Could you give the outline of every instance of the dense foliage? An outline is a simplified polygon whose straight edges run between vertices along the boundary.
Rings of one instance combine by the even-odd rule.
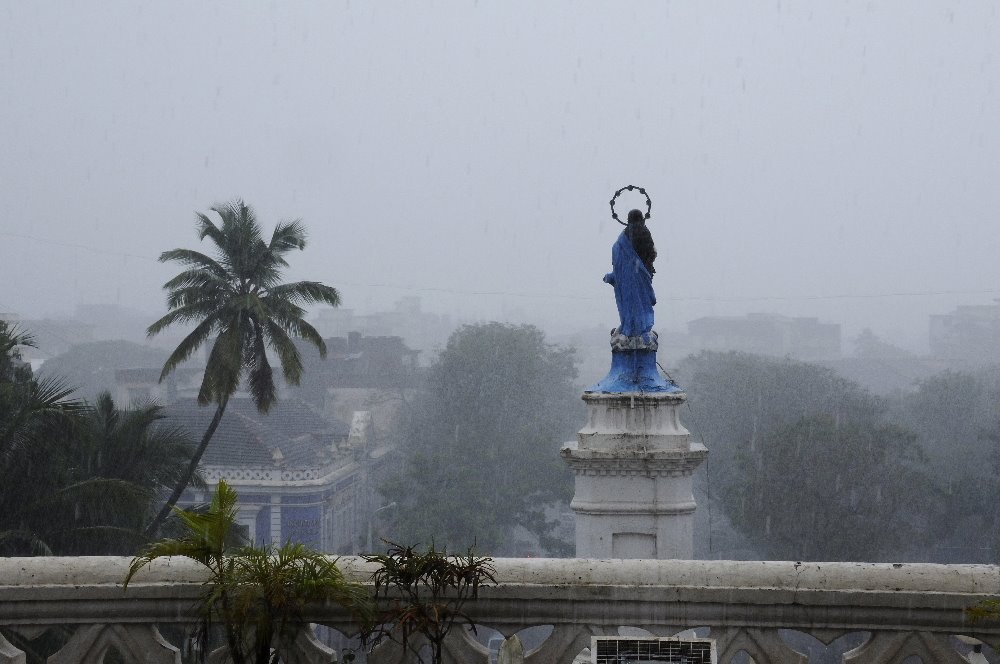
[[[1000,395],[1000,367],[994,366],[970,371],[945,371],[917,383],[913,391],[899,397],[893,407],[893,417],[918,433],[918,441],[928,457],[928,471],[943,494],[944,525],[925,536],[926,547],[934,549],[934,562],[972,562],[995,563],[1000,557],[1000,509],[996,497],[1000,491],[1000,415],[996,408]]]
[[[721,498],[734,526],[756,545],[763,558],[786,560],[885,560],[909,549],[928,528],[937,504],[930,478],[923,470],[926,458],[916,444],[916,435],[900,427],[866,418],[836,418],[830,413],[819,413],[773,429],[756,442],[741,449],[739,464],[745,479],[727,484]]]
[[[702,439],[711,452],[697,477],[699,511],[697,530],[708,535],[699,539],[701,555],[707,557],[762,557],[763,551],[741,534],[745,530],[730,522],[734,515],[733,507],[722,498],[742,489],[749,493],[759,487],[755,484],[757,471],[750,465],[745,451],[753,449],[770,431],[803,418],[825,413],[841,418],[850,413],[857,419],[873,418],[883,407],[876,397],[830,370],[806,363],[735,352],[705,352],[684,359],[675,377],[688,394],[688,408],[683,418],[691,432]]]
[[[710,458],[699,474],[699,514],[704,556],[846,560],[927,560],[937,562],[987,562],[995,560],[1000,544],[995,527],[1000,521],[995,501],[1000,424],[993,408],[1000,390],[997,372],[988,370],[971,373],[947,371],[915,384],[911,390],[886,397],[877,396],[826,368],[797,361],[737,353],[707,352],[685,359],[677,376],[689,395],[690,408],[684,422],[710,447]]]
[[[182,433],[163,424],[159,406],[139,403],[120,409],[106,392],[92,404],[71,399],[72,392],[53,377],[36,379],[27,365],[19,361],[17,346],[33,343],[30,337],[0,322],[0,475],[5,479],[0,486],[0,555],[65,554],[129,554],[142,544],[141,528],[151,516],[158,493],[178,479],[190,457],[192,445]]]
[[[401,418],[402,469],[382,488],[386,498],[398,504],[396,539],[424,543],[436,542],[452,550],[465,550],[472,546],[494,555],[523,555],[512,542],[517,525],[537,535],[544,547],[558,551],[559,543],[551,538],[551,521],[546,518],[545,507],[572,496],[572,476],[558,454],[559,448],[581,425],[584,410],[573,382],[575,375],[573,351],[548,345],[542,332],[534,327],[491,323],[462,327],[454,333],[435,364],[429,370],[426,385]]]

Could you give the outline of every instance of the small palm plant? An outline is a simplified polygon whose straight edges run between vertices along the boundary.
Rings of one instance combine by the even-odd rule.
[[[124,583],[126,587],[137,572],[157,558],[183,555],[206,566],[211,574],[201,601],[202,618],[198,638],[203,659],[208,655],[208,636],[212,625],[221,625],[231,660],[234,664],[275,664],[278,660],[277,649],[291,644],[302,627],[304,611],[311,605],[333,602],[350,609],[363,624],[368,624],[372,611],[372,602],[364,586],[346,580],[335,561],[300,544],[287,543],[280,547],[262,547],[239,545],[236,525],[237,493],[221,479],[207,511],[174,509],[187,532],[183,537],[155,542],[133,560]]]
[[[496,582],[492,558],[474,556],[471,549],[464,555],[449,555],[443,550],[435,550],[433,543],[423,554],[414,547],[387,542],[389,548],[386,553],[364,556],[367,561],[376,563],[380,566],[372,575],[377,600],[381,600],[384,608],[373,627],[363,632],[363,640],[370,649],[388,638],[414,654],[419,662],[423,662],[420,651],[424,641],[413,637],[420,636],[431,646],[432,663],[442,663],[444,641],[456,622],[476,628],[463,609],[468,600],[476,598],[481,585]]]

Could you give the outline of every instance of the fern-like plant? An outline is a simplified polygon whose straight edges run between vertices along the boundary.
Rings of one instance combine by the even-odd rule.
[[[413,637],[422,636],[430,645],[433,664],[442,664],[442,644],[455,623],[475,626],[462,609],[468,600],[476,598],[481,584],[496,582],[492,558],[474,556],[471,549],[464,555],[448,555],[445,550],[435,550],[433,543],[423,554],[413,546],[402,546],[388,541],[389,548],[386,553],[364,556],[367,561],[377,563],[379,567],[372,575],[376,600],[380,600],[383,608],[373,627],[363,632],[363,641],[369,649],[388,638],[414,654],[418,661],[423,662],[419,653],[424,641]]]
[[[290,645],[302,628],[304,611],[311,605],[332,602],[350,609],[364,626],[372,616],[372,600],[363,586],[346,580],[333,559],[299,544],[289,542],[279,547],[259,547],[239,544],[236,526],[237,493],[221,479],[206,511],[174,509],[187,532],[183,537],[155,542],[133,560],[125,580],[126,587],[138,571],[156,559],[171,556],[183,556],[198,561],[211,572],[201,602],[202,618],[197,636],[203,658],[208,656],[208,636],[213,625],[221,625],[231,661],[235,664],[277,664],[279,647]]]

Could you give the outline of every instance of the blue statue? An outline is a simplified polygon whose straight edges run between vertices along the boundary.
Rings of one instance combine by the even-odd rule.
[[[679,392],[680,387],[661,376],[657,368],[656,353],[658,346],[657,334],[653,331],[655,295],[652,285],[656,252],[652,237],[644,221],[649,215],[633,209],[628,215],[628,223],[612,247],[612,271],[604,276],[604,281],[613,286],[621,325],[612,331],[612,366],[610,372],[602,381],[588,388],[587,392]]]
[[[621,335],[632,337],[648,333],[652,330],[654,319],[653,307],[656,303],[655,294],[652,287],[653,265],[656,253],[651,234],[640,211],[633,210],[629,212],[627,226],[619,236],[612,249],[612,272],[604,275],[604,281],[614,287],[615,297],[621,324],[618,328]]]

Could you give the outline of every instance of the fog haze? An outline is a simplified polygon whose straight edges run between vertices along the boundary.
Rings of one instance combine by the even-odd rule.
[[[401,296],[419,295],[426,309],[468,319],[528,320],[559,330],[617,323],[611,288],[601,282],[619,226],[610,218],[608,199],[623,184],[645,185],[653,197],[652,231],[657,244],[657,328],[679,328],[694,317],[768,311],[842,322],[846,338],[866,326],[912,349],[926,347],[927,315],[990,301],[1000,293],[997,220],[1000,209],[1000,73],[998,8],[993,2],[900,2],[825,3],[367,2],[293,3],[6,2],[0,8],[0,308],[29,318],[70,312],[78,303],[118,303],[157,316],[166,311],[161,286],[178,268],[154,261],[164,249],[197,246],[193,213],[237,196],[249,201],[267,228],[279,219],[302,218],[310,233],[310,247],[293,257],[289,278],[317,279],[341,289],[344,306],[365,312],[389,307]]]

